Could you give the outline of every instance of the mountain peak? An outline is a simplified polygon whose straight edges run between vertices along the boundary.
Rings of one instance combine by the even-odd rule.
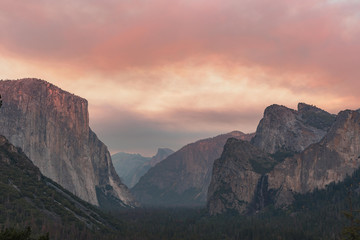
[[[293,113],[296,111],[285,106],[276,104],[273,104],[269,106],[264,110],[264,116],[271,115],[275,115],[287,113]]]
[[[273,153],[284,150],[297,151],[295,152],[301,151],[311,144],[319,141],[326,133],[334,121],[335,117],[325,111],[313,106],[303,103],[299,103],[298,106],[299,111],[294,110],[281,105],[274,104],[265,109],[263,118],[261,120],[257,128],[256,134],[252,141],[253,144],[266,152]]]
[[[302,102],[298,103],[298,110],[299,112],[311,110],[318,110],[323,111],[322,109],[318,108],[314,105],[312,105],[308,104]]]
[[[169,155],[175,152],[171,149],[167,148],[158,148],[156,155],[153,157],[159,157],[165,155]]]

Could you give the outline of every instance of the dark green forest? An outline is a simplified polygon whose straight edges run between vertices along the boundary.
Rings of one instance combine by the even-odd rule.
[[[126,233],[127,239],[255,239],[354,239],[347,232],[356,232],[360,234],[359,220],[360,199],[359,195],[360,189],[360,170],[356,170],[352,177],[347,177],[342,183],[330,183],[326,189],[319,190],[303,195],[295,195],[295,200],[293,204],[285,209],[276,209],[271,205],[256,215],[242,216],[235,213],[229,213],[218,216],[208,216],[206,209],[146,209],[126,210],[113,215],[127,223]],[[350,220],[354,217],[353,226]]]

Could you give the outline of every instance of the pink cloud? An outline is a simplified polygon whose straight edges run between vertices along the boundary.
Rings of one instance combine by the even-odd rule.
[[[74,69],[105,71],[118,71],[127,67],[150,68],[176,62],[182,62],[192,58],[204,59],[217,58],[220,62],[260,68],[275,76],[300,74],[308,86],[329,88],[336,84],[337,90],[353,93],[354,86],[359,87],[360,69],[357,65],[360,59],[360,35],[358,11],[360,7],[359,3],[349,2],[330,3],[326,1],[287,1],[283,0],[271,1],[259,0],[247,1],[167,1],[163,0],[145,1],[46,1],[34,0],[19,4],[13,1],[6,0],[0,2],[0,27],[7,30],[0,33],[0,48],[4,53],[21,58],[55,63],[66,62]],[[273,83],[298,87],[296,78]]]

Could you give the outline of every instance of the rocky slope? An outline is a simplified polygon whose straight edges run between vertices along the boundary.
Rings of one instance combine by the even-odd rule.
[[[117,173],[122,180],[122,182],[130,188],[134,186],[139,180],[148,170],[159,162],[163,160],[168,156],[174,152],[170,149],[166,148],[159,148],[156,155],[151,158],[149,157],[144,157],[139,154],[132,154],[121,152],[112,155],[113,164]]]
[[[267,142],[270,138],[279,145],[269,147],[259,144],[263,149],[258,148],[255,144],[256,140],[244,148],[244,143],[228,142],[220,159],[215,160],[212,181],[209,188],[208,205],[210,214],[217,214],[229,211],[235,211],[242,213],[260,210],[270,202],[279,207],[289,205],[293,200],[293,194],[310,192],[317,188],[322,190],[329,183],[342,181],[346,176],[351,174],[360,167],[360,112],[347,110],[340,112],[334,122],[323,111],[314,109],[321,114],[322,119],[314,121],[322,124],[330,119],[333,123],[328,130],[328,123],[316,128],[329,131],[317,142],[305,147],[305,141],[300,141],[304,136],[295,134],[284,136],[262,136]],[[274,153],[274,149],[280,149],[284,146],[299,150],[304,147],[303,151],[284,156]],[[252,162],[259,158],[271,167],[259,171]],[[293,129],[294,124],[288,124],[284,122],[283,125],[285,129],[281,129],[280,133],[290,133]],[[272,133],[263,125],[257,129],[262,129],[261,133]],[[313,137],[309,132],[305,130],[305,136]],[[294,117],[286,118],[293,123]],[[265,115],[274,114],[268,111]],[[293,116],[291,112],[285,116]],[[249,158],[249,150],[252,154]],[[262,151],[267,148],[268,152]]]
[[[89,127],[88,104],[86,100],[62,90],[47,82],[36,79],[24,79],[13,81],[0,81],[0,90],[3,100],[3,105],[0,111],[0,133],[6,137],[15,145],[22,148],[25,154],[29,156],[42,173],[82,199],[96,205],[100,205],[99,196],[102,200],[109,198],[118,200],[118,204],[126,206],[132,206],[136,204],[126,186],[122,184],[112,165],[111,158],[106,146],[96,136]]]
[[[99,210],[88,203],[83,201],[66,190],[51,180],[42,175],[40,171],[22,151],[22,150],[9,143],[5,137],[0,136],[0,227],[27,226],[31,226],[34,232],[50,232],[50,239],[98,239],[105,236],[97,234],[93,231],[100,231],[107,232],[111,231],[112,226]]]
[[[139,201],[145,205],[160,206],[186,206],[205,205],[208,187],[210,183],[213,161],[220,156],[226,141],[230,137],[247,140],[249,141],[253,135],[235,131],[230,133],[217,136],[217,137],[201,140],[187,145],[171,155],[161,162],[156,165],[148,171],[132,189],[132,191]]]

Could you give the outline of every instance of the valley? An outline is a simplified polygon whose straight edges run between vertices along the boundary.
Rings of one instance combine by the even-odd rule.
[[[47,82],[36,79],[23,79],[14,81],[0,81],[0,89],[4,93],[0,122],[1,129],[0,146],[1,180],[0,225],[2,229],[31,227],[34,234],[49,234],[50,239],[262,239],[337,239],[348,231],[357,231],[355,227],[350,225],[346,216],[357,218],[357,210],[360,206],[359,198],[360,112],[353,110],[340,111],[336,116],[309,104],[299,103],[297,111],[277,104],[266,108],[255,133],[248,134],[236,131],[197,141],[186,145],[175,152],[166,148],[159,148],[155,156],[147,158],[138,154],[118,153],[111,156],[107,148],[90,128],[86,100],[66,92]]]

